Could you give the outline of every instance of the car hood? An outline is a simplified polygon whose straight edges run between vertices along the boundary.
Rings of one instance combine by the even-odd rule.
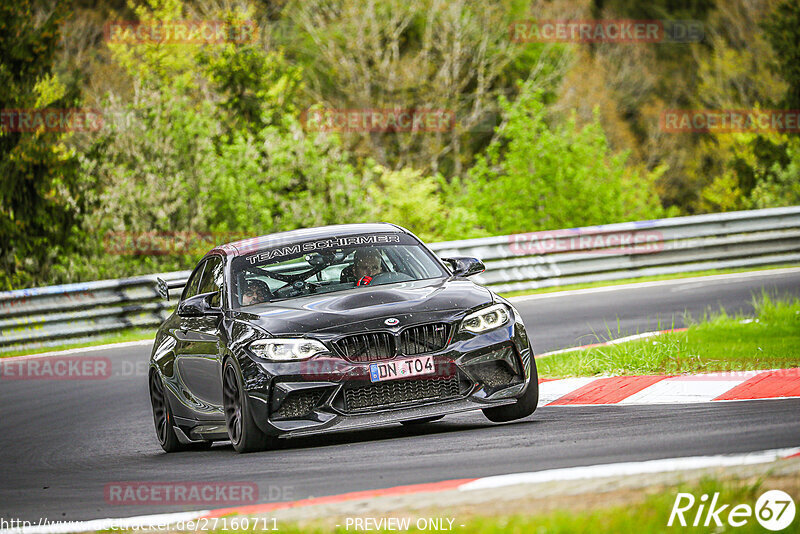
[[[275,336],[323,333],[331,335],[364,331],[386,327],[383,321],[390,316],[399,320],[398,328],[411,324],[444,320],[477,307],[491,303],[492,295],[490,291],[467,280],[435,279],[390,284],[374,287],[364,287],[327,294],[315,295],[264,304],[250,308],[245,312],[236,312],[236,317],[255,323]]]

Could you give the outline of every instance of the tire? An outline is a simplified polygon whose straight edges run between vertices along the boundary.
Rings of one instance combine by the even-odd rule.
[[[230,440],[235,450],[240,453],[246,453],[266,450],[273,443],[273,438],[264,433],[256,424],[253,419],[248,400],[244,388],[241,374],[233,359],[229,358],[225,363],[223,369],[223,402],[225,418]]]
[[[405,421],[401,421],[401,424],[405,426],[411,426],[424,424],[436,421],[442,419],[444,415],[434,416],[425,418],[409,420]]]
[[[524,393],[515,404],[483,409],[483,413],[490,421],[499,423],[511,421],[527,417],[534,413],[537,407],[539,395],[538,380],[538,375],[535,362],[532,357],[531,364],[531,374],[530,381]]]
[[[157,372],[153,372],[150,376],[149,384],[151,404],[153,411],[154,423],[156,435],[163,450],[168,453],[192,450],[204,450],[210,448],[213,442],[208,441],[201,441],[196,443],[186,444],[180,442],[174,429],[175,424],[163,383]]]

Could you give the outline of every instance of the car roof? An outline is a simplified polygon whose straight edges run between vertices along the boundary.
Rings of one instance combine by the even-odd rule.
[[[390,223],[361,223],[355,224],[332,225],[319,227],[305,228],[259,236],[220,245],[208,252],[206,256],[213,254],[222,254],[228,256],[238,256],[274,246],[305,241],[317,238],[339,237],[383,232],[409,233],[405,229]]]

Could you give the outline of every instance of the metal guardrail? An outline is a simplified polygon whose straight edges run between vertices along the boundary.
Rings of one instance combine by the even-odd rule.
[[[441,257],[460,255],[478,257],[486,263],[486,272],[475,277],[475,281],[499,292],[507,292],[582,283],[705,270],[795,263],[800,261],[800,206],[702,215],[626,223],[437,243],[430,246]]]
[[[170,296],[176,297],[168,302],[161,299],[156,288],[156,277],[168,280],[186,280],[192,271],[175,272],[116,280],[109,280],[0,292],[0,352],[57,345],[65,343],[83,343],[104,334],[136,327],[146,328],[158,326],[172,311],[180,294],[180,289],[170,290]]]
[[[436,243],[429,245],[440,257],[468,256],[480,258],[486,264],[486,271],[472,279],[499,292],[507,292],[581,283],[703,270],[800,263],[800,206],[703,215]],[[155,327],[169,315],[177,300],[161,301],[156,286],[156,276],[168,281],[186,280],[190,270],[140,277],[0,292],[0,352],[84,341],[103,334],[133,327]],[[177,297],[181,290],[173,289],[169,295]]]

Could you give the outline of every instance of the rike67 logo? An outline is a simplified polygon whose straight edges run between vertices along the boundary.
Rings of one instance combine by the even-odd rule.
[[[709,501],[709,494],[703,494],[698,500],[692,493],[678,493],[674,502],[667,526],[708,526],[722,527],[725,522],[732,527],[740,527],[745,525],[754,518],[764,528],[771,531],[779,531],[787,528],[793,522],[796,512],[795,504],[791,496],[781,490],[771,490],[762,494],[757,500],[754,508],[747,504],[724,504],[719,501],[720,494],[715,492]]]

